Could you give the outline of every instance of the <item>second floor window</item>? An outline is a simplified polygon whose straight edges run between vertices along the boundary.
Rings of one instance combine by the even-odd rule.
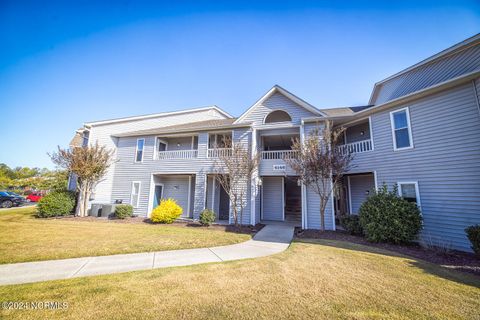
[[[135,162],[142,162],[143,160],[144,147],[145,139],[137,139],[136,149],[135,158]]]
[[[393,139],[394,150],[407,149],[413,147],[411,128],[410,122],[409,111],[408,107],[403,109],[397,110],[390,113],[391,122]]]

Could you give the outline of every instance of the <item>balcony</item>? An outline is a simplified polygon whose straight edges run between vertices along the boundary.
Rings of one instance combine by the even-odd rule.
[[[297,152],[292,150],[276,150],[274,151],[261,151],[261,159],[264,160],[283,160],[295,158],[297,154]]]
[[[192,150],[182,150],[162,151],[158,151],[155,158],[156,160],[175,159],[188,159],[197,158],[198,156],[198,150],[190,149]]]
[[[231,156],[232,152],[232,149],[230,148],[214,148],[210,149],[207,149],[207,157],[210,158],[216,158],[220,157]]]
[[[371,138],[367,140],[364,140],[345,144],[338,147],[343,154],[347,152],[352,153],[362,153],[366,152],[371,151],[373,150]]]

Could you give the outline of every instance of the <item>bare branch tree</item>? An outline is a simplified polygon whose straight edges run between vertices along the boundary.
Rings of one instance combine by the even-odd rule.
[[[73,173],[77,178],[77,189],[79,193],[76,211],[76,215],[83,217],[87,215],[88,202],[95,186],[106,173],[113,162],[113,151],[108,150],[103,146],[96,144],[94,146],[76,147],[65,149],[58,147],[58,151],[49,155],[54,163],[60,167],[66,169],[69,173]]]
[[[329,200],[333,192],[346,171],[350,170],[353,155],[348,148],[340,148],[341,137],[345,129],[343,128],[333,129],[331,121],[326,121],[322,131],[317,127],[309,133],[303,142],[298,139],[294,139],[292,149],[296,155],[295,157],[286,158],[285,160],[300,178],[301,182],[312,189],[320,197],[320,207],[321,229],[325,231],[325,211]]]
[[[235,226],[243,225],[243,212],[248,202],[247,195],[249,184],[252,178],[253,173],[258,169],[259,159],[258,154],[252,155],[242,143],[233,141],[231,137],[223,136],[223,144],[226,149],[222,152],[218,152],[218,159],[215,161],[214,170],[217,180],[229,196]]]

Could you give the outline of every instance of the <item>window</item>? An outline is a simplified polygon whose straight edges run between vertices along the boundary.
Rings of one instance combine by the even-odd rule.
[[[82,141],[82,147],[84,147],[88,146],[89,138],[89,131],[85,131],[83,132]]]
[[[404,108],[390,113],[392,131],[394,150],[413,148],[413,145],[411,129],[409,113],[409,108]]]
[[[419,193],[418,182],[398,182],[398,190],[399,196],[408,201],[416,203],[419,207],[421,206]]]
[[[280,110],[275,110],[277,111],[273,111],[267,115],[264,121],[264,123],[268,123],[285,122],[292,121],[291,117],[290,116],[287,112]]]
[[[156,147],[156,151],[158,152],[167,151],[167,149],[168,143],[165,141],[158,138],[157,137]]]
[[[209,137],[209,149],[220,148],[226,148],[226,140],[227,142],[230,141],[232,139],[232,135],[229,133],[223,133],[219,134],[210,134]]]
[[[136,151],[135,156],[135,162],[142,162],[143,160],[143,153],[144,149],[145,139],[137,139]]]
[[[141,182],[135,181],[133,183],[132,181],[131,197],[130,201],[131,205],[135,208],[137,208],[139,203],[139,198]]]

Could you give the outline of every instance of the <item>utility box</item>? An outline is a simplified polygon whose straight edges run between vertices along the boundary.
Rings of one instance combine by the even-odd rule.
[[[99,217],[101,213],[103,204],[92,204],[89,214],[91,216],[95,217]]]

